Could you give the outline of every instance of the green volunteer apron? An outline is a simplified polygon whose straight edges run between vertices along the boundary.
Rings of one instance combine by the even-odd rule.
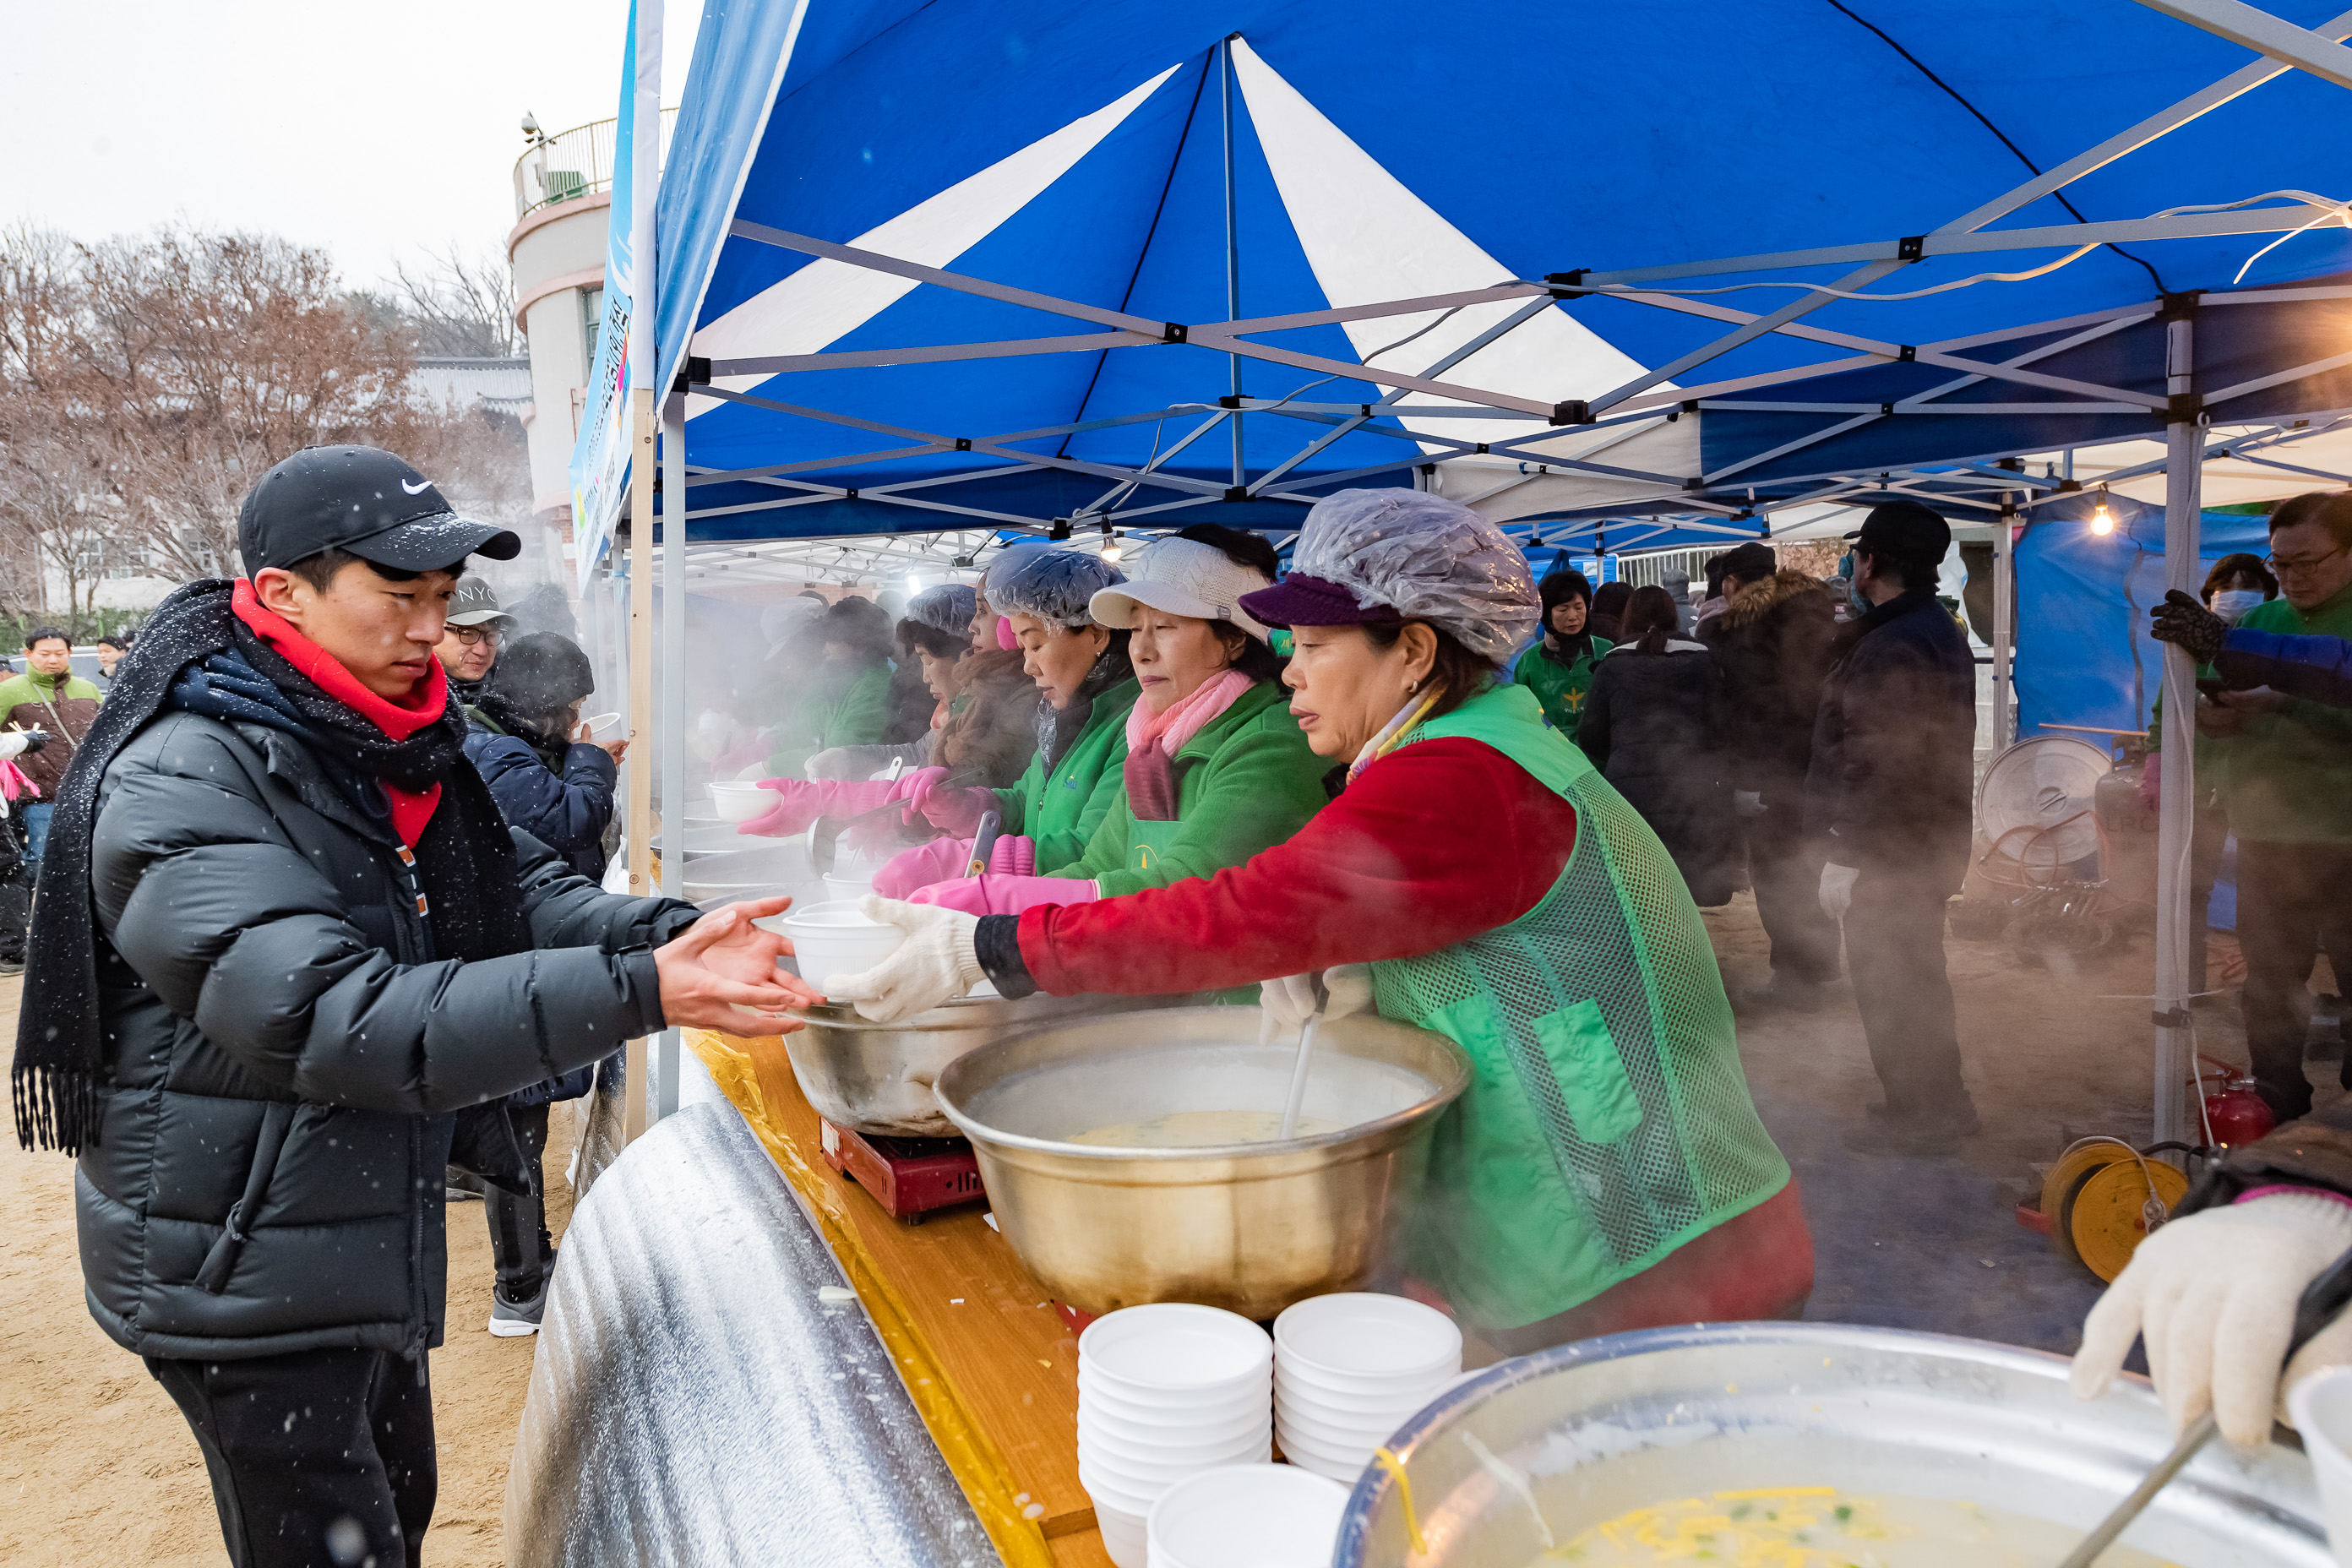
[[[1456,735],[1498,749],[1577,810],[1573,851],[1548,896],[1516,921],[1432,953],[1370,964],[1379,1015],[1446,1034],[1472,1057],[1473,1082],[1436,1129],[1424,1190],[1407,1237],[1408,1258],[1475,1327],[1517,1328],[1574,1308],[1782,1189],[1790,1170],[1754,1112],[1738,1056],[1733,1020],[1704,927],[1683,880],[1655,835],[1565,737],[1546,726],[1536,694],[1518,685],[1496,685],[1412,735],[1406,744]]]

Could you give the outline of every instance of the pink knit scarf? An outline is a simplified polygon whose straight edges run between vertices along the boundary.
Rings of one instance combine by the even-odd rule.
[[[1130,710],[1127,721],[1128,757],[1122,771],[1131,810],[1138,820],[1173,820],[1175,816],[1172,759],[1184,745],[1226,710],[1255,684],[1248,676],[1230,668],[1212,678],[1161,713],[1152,714],[1140,700]]]

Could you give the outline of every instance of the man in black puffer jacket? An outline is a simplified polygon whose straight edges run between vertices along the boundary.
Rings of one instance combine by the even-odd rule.
[[[1946,904],[1965,876],[1971,837],[1976,673],[1965,636],[1933,592],[1951,536],[1942,517],[1916,502],[1903,501],[1874,507],[1853,541],[1854,590],[1870,607],[1838,631],[1815,724],[1806,793],[1806,828],[1827,843],[1818,895],[1824,913],[1842,923],[1856,1005],[1886,1103],[1845,1140],[1862,1152],[1942,1152],[1976,1130],[1979,1120],[1962,1079],[1953,998],[1945,963]]]
[[[459,747],[464,733],[432,650],[465,555],[515,553],[513,534],[457,519],[423,477],[387,453],[334,447],[304,450],[261,478],[239,518],[247,580],[192,584],[158,608],[67,776],[52,825],[12,1081],[20,1141],[79,1152],[76,1206],[88,1302],[102,1329],[145,1362],[187,1416],[205,1458],[231,1560],[237,1564],[417,1563],[436,1477],[425,1354],[443,1336],[445,1161],[470,1162],[492,1180],[522,1181],[500,1098],[676,1023],[766,1033],[805,991],[773,969],[782,943],[749,923],[784,900],[735,906],[698,920],[690,905],[606,896],[527,835],[509,832]]]

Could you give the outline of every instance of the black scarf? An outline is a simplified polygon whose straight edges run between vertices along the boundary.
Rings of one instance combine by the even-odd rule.
[[[1555,663],[1571,667],[1580,659],[1588,658],[1592,654],[1593,637],[1588,621],[1587,628],[1571,637],[1548,631],[1544,634],[1541,644],[1545,656]]]
[[[183,586],[159,606],[117,671],[116,681],[60,784],[42,868],[43,894],[33,927],[11,1084],[19,1144],[77,1152],[98,1131],[97,1088],[104,1059],[96,966],[97,925],[90,893],[90,857],[99,782],[120,750],[161,712],[173,708],[276,729],[302,740],[341,789],[390,834],[388,805],[377,780],[406,791],[443,785],[441,799],[415,848],[417,879],[437,955],[473,962],[531,948],[510,837],[484,784],[462,755],[463,719],[454,701],[439,721],[396,742],[359,712],[322,690],[238,622],[231,608],[232,584],[211,579]]]
[[[1043,772],[1049,775],[1086,728],[1095,701],[1104,691],[1133,676],[1125,637],[1115,637],[1097,658],[1066,707],[1057,710],[1048,701],[1038,702],[1034,721]]]
[[[560,733],[549,735],[509,699],[487,688],[468,704],[482,720],[508,736],[524,741],[550,771],[562,776],[568,761],[569,741]]]

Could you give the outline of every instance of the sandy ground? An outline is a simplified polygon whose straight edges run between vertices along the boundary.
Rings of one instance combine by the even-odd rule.
[[[2071,1137],[2101,1131],[2146,1141],[2150,1106],[2149,942],[2127,936],[2095,961],[2063,972],[2023,959],[1999,942],[1949,942],[1968,1080],[1988,1128],[1952,1159],[1865,1158],[1847,1152],[1839,1139],[1879,1096],[1848,988],[1841,982],[1819,1014],[1742,1014],[1742,1053],[1759,1110],[1798,1171],[1816,1239],[1819,1274],[1808,1317],[1961,1333],[2069,1352],[2099,1283],[2013,1220],[2033,1162],[2051,1160]],[[173,1565],[224,1563],[200,1458],[174,1408],[137,1363],[102,1336],[83,1310],[71,1222],[69,1163],[18,1152],[10,1138],[0,1146],[0,1563],[31,1565],[115,1561]],[[450,1343],[433,1357],[442,1495],[426,1551],[435,1564],[497,1564],[505,1472],[535,1340],[496,1340],[485,1333],[492,1270],[479,1208],[457,1209],[452,1225]],[[1767,947],[1745,894],[1706,919],[1734,995],[1767,977]],[[2217,1054],[2244,1059],[2234,1002],[2199,1007],[2200,1043]],[[570,1116],[559,1107],[549,1163],[559,1231],[570,1205],[560,1174],[569,1153]],[[17,980],[0,981],[0,1041],[13,1041]]]
[[[199,1450],[175,1407],[138,1361],[102,1334],[85,1309],[73,1236],[72,1163],[59,1155],[23,1153],[11,1136],[0,1139],[0,1563],[21,1568],[114,1562],[156,1568],[212,1568],[226,1563]],[[493,1272],[482,1205],[471,1203],[451,1208],[448,1342],[431,1358],[439,1453],[439,1501],[425,1551],[436,1568],[494,1568],[503,1561],[499,1533],[507,1468],[537,1339],[497,1339],[487,1333]],[[571,1198],[562,1177],[571,1153],[571,1108],[559,1105],[551,1118],[551,1227],[560,1241]],[[14,1045],[20,979],[0,980],[0,1041]]]

